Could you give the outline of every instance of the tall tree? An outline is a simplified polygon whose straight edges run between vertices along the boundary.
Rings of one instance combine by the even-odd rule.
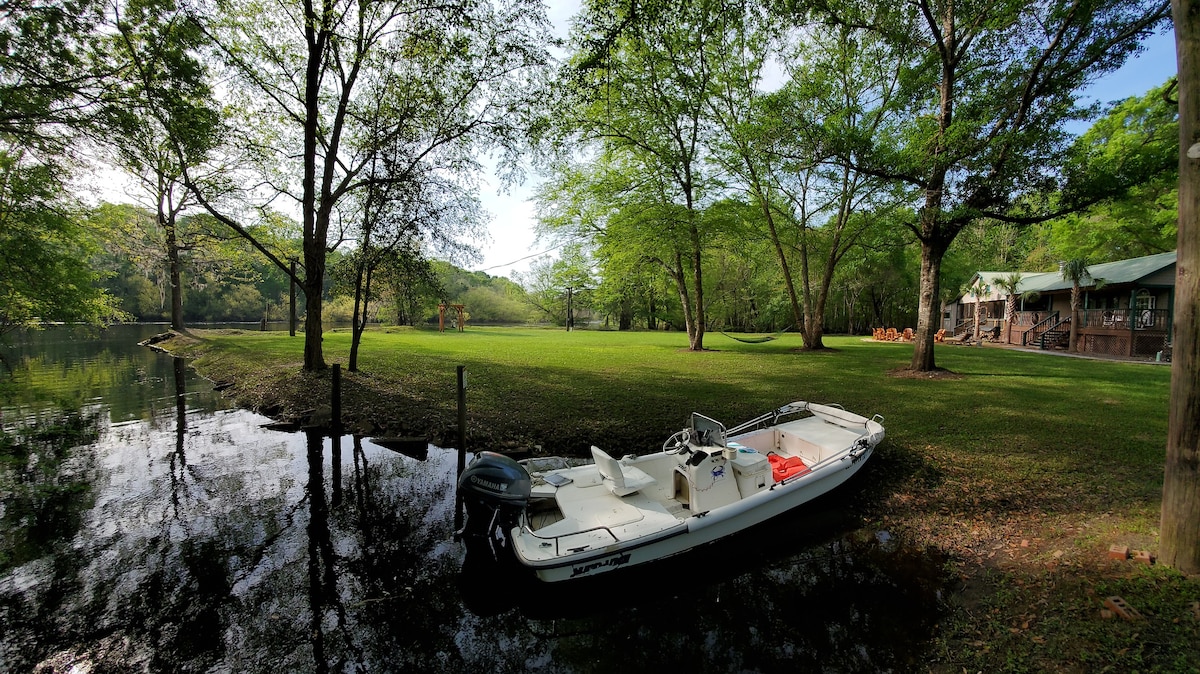
[[[500,5],[466,0],[439,2],[428,0],[306,0],[301,4],[265,4],[249,0],[218,3],[213,17],[197,10],[195,19],[204,25],[232,79],[248,137],[246,146],[259,150],[260,193],[293,200],[300,215],[303,239],[302,278],[295,279],[304,289],[306,301],[304,369],[324,369],[321,309],[327,254],[350,234],[338,208],[346,197],[374,182],[411,180],[400,167],[381,177],[367,172],[380,151],[402,147],[408,150],[401,160],[450,148],[462,149],[456,169],[475,169],[472,153],[490,143],[512,148],[519,144],[522,125],[536,105],[536,69],[546,62],[545,22],[541,3],[525,0]],[[215,201],[189,179],[202,204],[285,270],[289,267],[258,243],[237,214]],[[388,142],[414,133],[410,112],[437,124],[419,127],[413,143]],[[400,77],[413,86],[391,86]]]
[[[436,305],[439,299],[445,296],[445,291],[429,259],[421,256],[403,254],[394,250],[390,255],[386,255],[374,272],[390,297],[396,325],[414,325],[422,317],[422,310]]]
[[[658,255],[648,250],[645,258],[658,264],[675,282],[691,350],[702,350],[706,325],[704,288],[704,249],[706,233],[702,213],[712,187],[703,167],[707,98],[713,75],[710,43],[720,39],[725,19],[716,0],[688,3],[662,2],[650,8],[591,2],[583,10],[576,35],[578,50],[567,72],[566,92],[571,96],[571,107],[564,117],[568,147],[577,142],[602,155],[602,165],[617,172],[605,179],[626,180],[614,188],[636,194],[641,217],[625,220],[626,224],[653,228],[666,245]]]
[[[982,316],[984,310],[983,299],[989,295],[991,291],[990,285],[984,283],[983,278],[977,278],[975,281],[964,289],[965,294],[971,296],[974,301],[973,314],[973,338],[978,346],[982,346],[982,334],[980,328]]]
[[[782,116],[791,122],[775,151],[788,157],[787,172],[779,180],[780,190],[787,198],[799,231],[797,244],[804,295],[804,342],[807,349],[821,349],[827,302],[838,265],[874,222],[884,218],[895,203],[895,194],[883,180],[858,169],[859,159],[852,149],[858,138],[874,136],[896,121],[895,97],[899,86],[897,63],[888,60],[886,50],[874,36],[858,35],[843,26],[830,28],[814,27],[815,41],[796,50],[790,61],[791,82],[784,90]],[[816,160],[810,168],[803,164]]]
[[[1086,287],[1101,287],[1104,283],[1104,279],[1093,278],[1089,270],[1087,260],[1078,258],[1062,262],[1060,273],[1063,280],[1072,282],[1070,297],[1071,323],[1069,337],[1068,350],[1073,353],[1078,351],[1077,339],[1079,323],[1080,323],[1079,310],[1082,289]]]
[[[110,48],[118,63],[126,64],[124,81],[105,102],[96,127],[100,141],[109,148],[119,166],[135,178],[155,214],[169,273],[171,327],[176,330],[184,330],[181,253],[197,245],[197,240],[187,240],[180,232],[179,219],[195,202],[183,181],[184,168],[202,165],[218,141],[219,119],[203,66],[193,52],[202,44],[203,34],[176,6],[174,0],[132,0],[125,6],[114,9],[115,29]],[[192,228],[197,235],[205,230]]]
[[[1188,574],[1200,574],[1200,11],[1192,0],[1173,0],[1179,87],[1179,208],[1172,369],[1161,525],[1160,561]]]
[[[943,258],[954,239],[967,225],[985,218],[998,222],[1031,223],[1053,218],[1059,211],[1042,200],[1018,197],[1031,194],[1048,194],[1059,188],[1070,139],[1063,124],[1089,116],[1089,111],[1076,104],[1077,93],[1091,81],[1118,68],[1169,15],[1166,0],[1103,0],[1093,3],[1059,0],[1036,4],[1015,1],[916,0],[914,15],[888,6],[827,1],[814,13],[819,19],[879,34],[896,46],[898,56],[919,45],[916,59],[904,59],[901,81],[905,83],[911,123],[894,127],[893,133],[864,141],[864,169],[908,185],[919,206],[917,219],[907,224],[922,247],[918,326],[911,368],[920,371],[935,369],[934,334],[940,323],[940,272]]]
[[[1032,301],[1038,294],[1034,292],[1022,292],[1020,289],[1022,281],[1022,274],[1018,272],[1013,272],[995,280],[997,287],[1005,293],[1005,309],[1004,320],[1006,328],[1006,334],[1005,339],[1006,343],[1011,343],[1011,336],[1012,326],[1016,322],[1019,303],[1023,299]]]
[[[526,288],[525,300],[544,316],[557,324],[565,326],[569,331],[573,326],[574,312],[590,306],[590,301],[596,284],[591,274],[591,263],[579,245],[567,246],[559,259],[542,258],[534,261],[528,273],[520,276],[520,280]]]
[[[96,106],[116,79],[98,50],[105,5],[99,0],[67,0],[60,2],[0,2],[0,333],[43,320],[102,322],[114,316],[114,300],[96,288],[97,274],[87,264],[90,241],[81,227],[82,208],[69,197],[65,185],[72,168],[77,131],[90,122]]]
[[[786,123],[787,117],[782,108],[792,99],[786,95],[770,96],[764,93],[766,75],[776,28],[748,7],[741,22],[735,22],[721,49],[729,56],[716,62],[717,72],[709,102],[713,117],[721,132],[714,144],[714,159],[731,174],[757,207],[780,269],[794,324],[805,337],[805,344],[809,345],[806,319],[792,269],[791,241],[781,229],[785,225],[795,225],[794,212],[789,209],[777,186],[783,170],[777,146],[797,130]],[[809,152],[800,170],[806,178],[817,158]],[[792,162],[791,170],[797,170],[797,162]],[[812,307],[806,296],[806,309]]]

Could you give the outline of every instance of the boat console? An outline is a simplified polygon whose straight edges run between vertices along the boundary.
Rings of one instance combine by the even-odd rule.
[[[694,413],[678,450],[679,465],[675,469],[675,499],[687,505],[692,513],[704,512],[730,504],[767,488],[771,485],[770,467],[765,455],[738,443],[728,441],[726,429],[721,423],[699,414]]]

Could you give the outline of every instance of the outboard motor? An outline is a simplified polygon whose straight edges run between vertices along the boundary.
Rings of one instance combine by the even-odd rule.
[[[469,547],[472,542],[486,541],[491,544],[496,542],[495,533],[498,527],[504,534],[517,524],[519,516],[529,502],[531,490],[531,479],[524,467],[510,457],[494,452],[486,451],[480,453],[462,473],[458,481],[458,491],[465,507],[466,518],[462,534],[467,540]]]

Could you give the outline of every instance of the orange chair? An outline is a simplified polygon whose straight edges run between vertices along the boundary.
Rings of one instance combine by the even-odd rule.
[[[946,330],[944,328],[938,330],[935,334],[935,342],[944,342]]]
[[[905,328],[903,332],[902,337],[903,341],[912,341],[914,336],[912,328]]]

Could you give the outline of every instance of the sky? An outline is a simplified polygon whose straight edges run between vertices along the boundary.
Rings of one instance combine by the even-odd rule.
[[[484,271],[493,276],[507,276],[528,271],[531,264],[544,254],[554,255],[553,243],[536,240],[533,195],[541,179],[531,173],[522,185],[510,187],[504,193],[499,190],[499,182],[491,175],[481,189],[482,204],[494,217],[489,226],[490,241],[480,242],[483,260],[470,268],[475,271]],[[1176,70],[1174,35],[1168,31],[1149,40],[1143,53],[1126,63],[1122,69],[1098,81],[1085,95],[1093,100],[1107,103],[1141,95],[1150,89],[1164,83]],[[576,0],[550,0],[548,10],[559,34],[565,37],[570,18],[578,6]]]

